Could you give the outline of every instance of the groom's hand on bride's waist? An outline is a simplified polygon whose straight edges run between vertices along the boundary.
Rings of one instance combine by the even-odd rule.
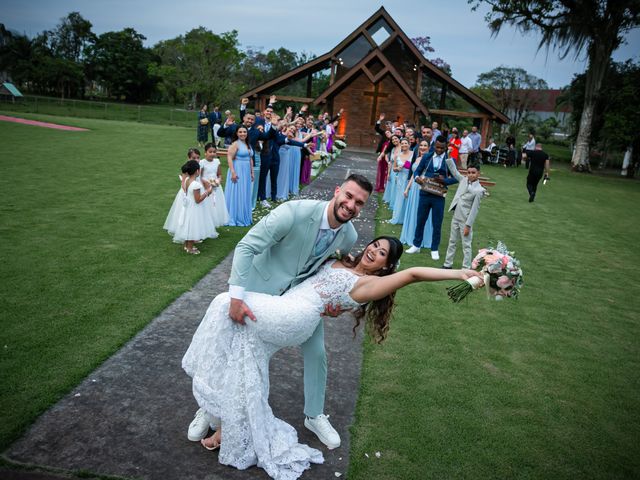
[[[256,317],[248,306],[244,301],[239,299],[231,298],[230,300],[229,315],[232,320],[245,326],[245,317],[249,317],[251,320],[256,321]]]

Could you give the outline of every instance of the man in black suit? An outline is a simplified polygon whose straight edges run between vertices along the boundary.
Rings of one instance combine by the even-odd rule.
[[[382,127],[382,123],[385,117],[385,113],[381,113],[378,120],[375,125],[375,130],[381,137],[379,141],[378,146],[375,153],[381,153],[383,145],[391,136],[391,131]]]
[[[266,177],[270,174],[271,196],[272,201],[276,202],[277,184],[277,178],[279,170],[280,159],[279,152],[280,146],[287,144],[304,148],[306,144],[293,140],[289,139],[279,131],[277,117],[274,113],[273,105],[276,101],[275,95],[272,95],[269,102],[257,127],[264,134],[259,138],[263,141],[262,150],[260,156],[260,168],[257,198],[263,207],[268,208],[271,206],[266,197]]]

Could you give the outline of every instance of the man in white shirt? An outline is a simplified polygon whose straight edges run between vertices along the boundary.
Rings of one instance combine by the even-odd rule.
[[[461,143],[459,150],[459,155],[460,165],[461,169],[466,169],[469,155],[472,149],[472,142],[469,136],[469,132],[465,129],[462,134]]]
[[[523,153],[527,151],[527,150],[534,151],[536,150],[536,141],[533,133],[531,131],[528,136],[528,141],[523,145],[522,150]],[[523,159],[525,162],[525,167],[529,169],[529,160],[528,156],[524,155]]]
[[[483,163],[487,163],[491,158],[492,157],[494,148],[497,148],[497,145],[495,143],[493,138],[491,138],[490,137],[488,146],[480,151]]]
[[[474,125],[470,134],[469,135],[470,140],[471,138],[472,146],[469,156],[469,163],[477,163],[477,158],[480,150],[480,146],[482,142],[482,137],[480,133],[478,133],[478,128]]]

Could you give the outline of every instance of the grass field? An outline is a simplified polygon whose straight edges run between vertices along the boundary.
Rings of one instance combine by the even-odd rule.
[[[636,245],[640,232],[640,183],[554,170],[550,185],[541,186],[537,201],[529,205],[524,184],[525,170],[488,167],[482,173],[498,182],[484,202],[475,228],[475,248],[500,239],[516,252],[526,274],[521,299],[493,304],[477,293],[458,306],[446,299],[445,284],[416,284],[400,292],[388,342],[379,347],[366,343],[361,388],[353,431],[349,479],[492,478],[640,478],[640,347],[640,286],[634,271],[640,260]],[[175,175],[195,137],[194,128],[162,127],[133,123],[26,115],[31,118],[90,128],[90,132],[65,132],[0,122],[2,268],[0,338],[0,447],[5,448],[47,407],[60,398],[228,253],[247,229],[222,229],[220,238],[203,243],[201,256],[186,256],[161,228],[178,186]],[[402,268],[417,265],[440,266],[424,254],[402,257]],[[378,233],[399,234],[399,227],[382,222],[391,216],[384,208],[380,209]],[[445,252],[450,216],[446,215],[440,252]]]
[[[640,233],[640,183],[554,170],[550,185],[540,186],[537,201],[530,204],[524,184],[526,170],[485,167],[482,173],[498,182],[483,202],[475,229],[474,248],[502,239],[523,263],[525,284],[518,301],[489,302],[480,292],[457,306],[448,301],[444,284],[422,284],[409,287],[397,294],[398,305],[387,343],[379,347],[367,343],[351,455],[350,479],[495,478],[639,478],[640,474],[640,315],[640,285],[635,272],[640,260],[637,244]],[[420,255],[403,255],[402,268],[418,265],[439,266],[424,250]],[[400,235],[399,227],[380,222],[377,233]],[[448,238],[450,215],[446,215],[440,254],[444,254]],[[379,220],[390,219],[390,212],[380,209]]]
[[[194,141],[195,129],[153,126],[145,124],[27,115],[31,118],[89,128],[90,132],[71,132],[0,122],[0,162],[2,166],[0,216],[2,267],[0,338],[0,448],[6,447],[41,413],[120,347],[174,299],[189,288],[231,251],[246,230],[242,228],[220,228],[220,238],[202,243],[200,256],[187,256],[161,227],[179,186],[176,175]]]
[[[53,97],[37,96],[28,95],[18,100],[14,103],[6,102],[0,103],[0,109],[22,114],[35,114],[109,120],[139,122],[160,125],[170,125],[188,127],[195,129],[197,125],[197,111],[188,111],[182,108],[177,108],[167,105],[138,105],[123,103],[69,99],[62,99]]]

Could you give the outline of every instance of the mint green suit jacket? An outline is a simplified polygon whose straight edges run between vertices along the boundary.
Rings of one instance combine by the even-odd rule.
[[[308,269],[304,269],[308,261],[313,255],[313,250],[324,212],[328,202],[312,200],[299,200],[284,203],[273,210],[251,229],[237,245],[235,249],[231,273],[228,284],[242,286],[248,291],[279,295],[315,273],[325,260],[338,250],[344,255],[349,253],[357,238],[357,234],[351,222],[344,224],[326,251],[319,256]]]

